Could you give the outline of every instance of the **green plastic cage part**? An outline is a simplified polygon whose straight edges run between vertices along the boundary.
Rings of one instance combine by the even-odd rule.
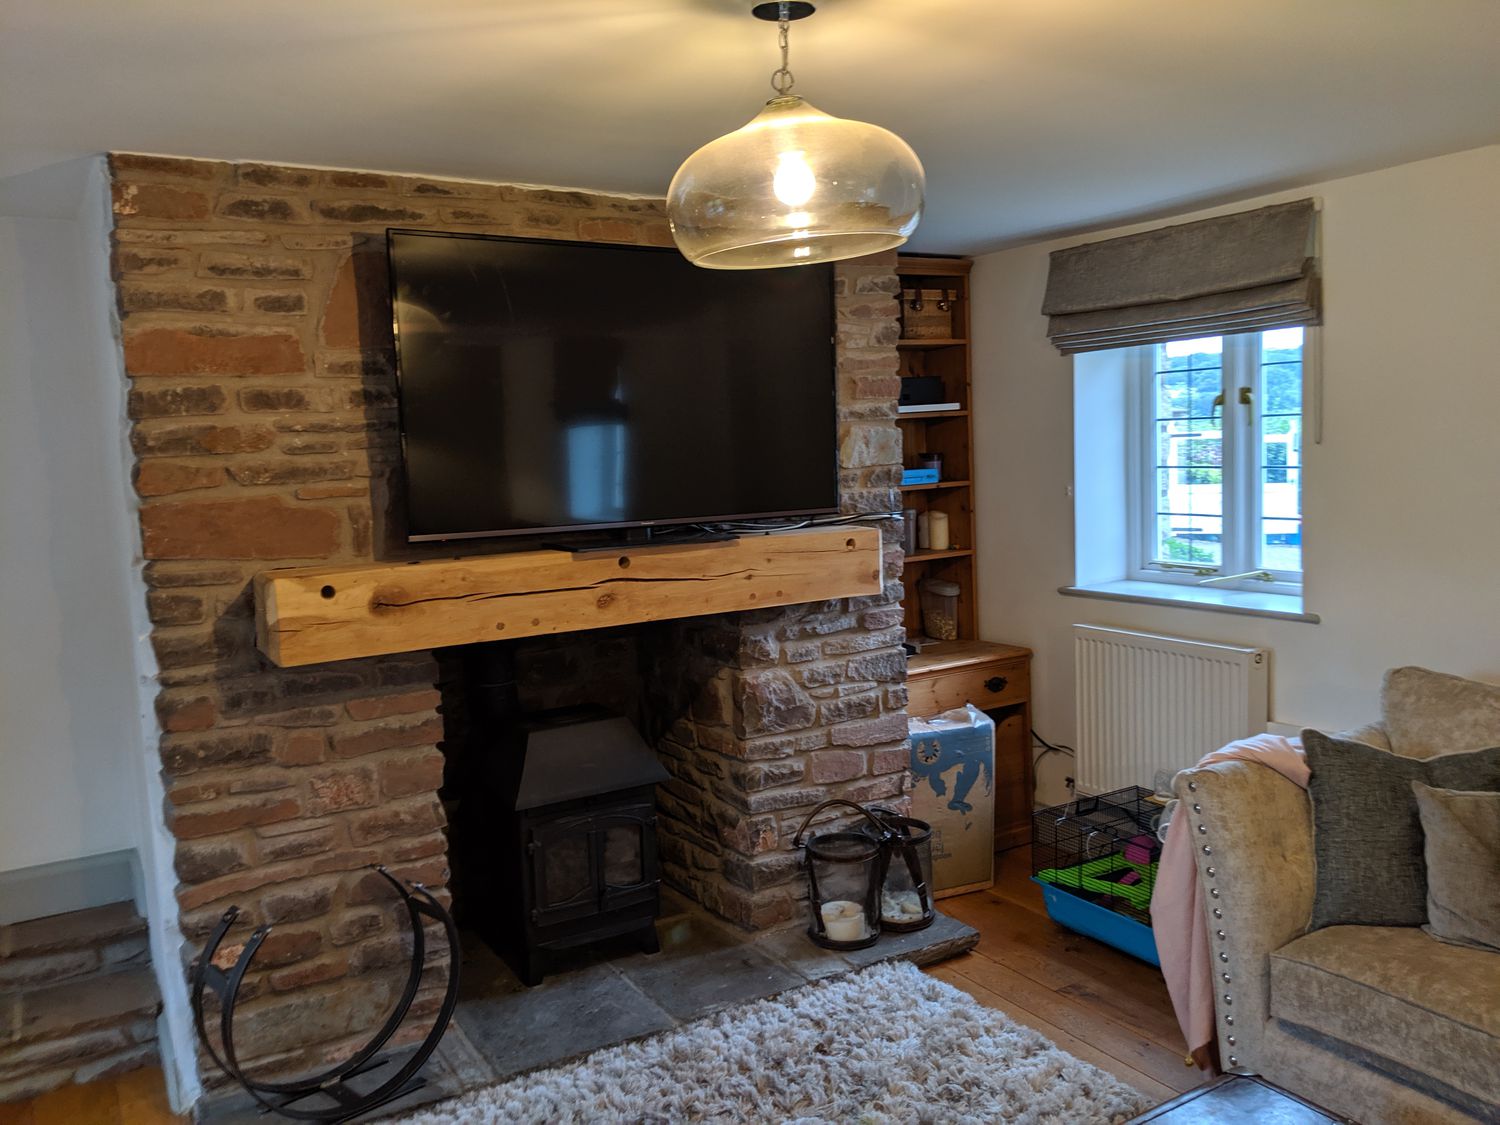
[[[1068,867],[1045,869],[1036,873],[1035,879],[1066,889],[1082,890],[1124,899],[1137,909],[1143,911],[1148,910],[1158,864],[1155,860],[1147,864],[1134,864],[1117,853]],[[1140,876],[1140,881],[1128,885],[1103,877],[1128,870],[1133,871]]]

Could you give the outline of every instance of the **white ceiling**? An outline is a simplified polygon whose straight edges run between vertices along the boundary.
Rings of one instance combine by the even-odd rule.
[[[932,252],[973,252],[1039,235],[1156,214],[1500,140],[1500,1],[1483,0],[822,0],[818,14],[792,29],[792,61],[800,93],[825,111],[877,122],[905,136],[928,170],[928,212],[911,246]],[[340,166],[661,194],[679,161],[698,145],[745,122],[771,93],[766,80],[776,64],[774,27],[748,17],[749,0],[0,0],[0,178],[109,149]]]

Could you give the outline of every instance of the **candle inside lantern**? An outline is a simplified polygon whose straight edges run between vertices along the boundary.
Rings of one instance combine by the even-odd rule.
[[[847,900],[833,900],[821,904],[820,911],[826,935],[831,941],[848,942],[863,940],[866,936],[864,909],[859,903]]]
[[[882,897],[881,916],[883,922],[894,923],[912,923],[920,920],[923,912],[920,896],[915,890],[883,890]]]

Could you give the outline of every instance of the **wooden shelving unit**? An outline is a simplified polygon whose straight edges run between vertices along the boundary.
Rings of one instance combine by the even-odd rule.
[[[902,339],[897,343],[901,376],[936,376],[942,380],[945,402],[958,402],[959,409],[897,416],[903,437],[905,465],[915,466],[919,452],[941,453],[943,460],[942,479],[937,483],[903,487],[903,506],[918,511],[942,511],[949,517],[950,549],[908,555],[905,573],[905,624],[909,636],[921,636],[922,624],[917,584],[930,576],[953,581],[961,587],[958,611],[960,640],[976,638],[977,598],[973,553],[974,542],[969,334],[969,260],[901,255],[896,268],[903,292],[903,326],[905,330],[911,292],[924,290],[951,293],[952,335],[941,338]]]
[[[949,516],[950,542],[947,550],[917,550],[905,558],[905,624],[909,637],[924,636],[918,588],[923,579],[937,577],[959,585],[958,639],[930,645],[908,659],[909,714],[930,715],[970,702],[996,719],[995,845],[998,850],[1028,841],[1033,792],[1030,728],[1030,650],[978,639],[977,568],[971,384],[969,260],[901,255],[896,269],[903,289],[903,314],[915,289],[951,293],[952,334],[937,338],[902,339],[897,343],[901,376],[936,376],[942,380],[944,402],[958,403],[958,409],[898,415],[904,446],[904,464],[915,468],[919,452],[943,454],[942,480],[935,484],[903,487],[903,506],[918,511],[942,511]]]

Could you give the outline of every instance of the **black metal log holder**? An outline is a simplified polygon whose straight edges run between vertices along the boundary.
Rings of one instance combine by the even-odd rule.
[[[295,1120],[332,1123],[344,1122],[423,1087],[425,1079],[416,1076],[441,1041],[456,1005],[459,981],[459,937],[451,914],[422,884],[405,884],[382,866],[374,869],[397,891],[405,905],[412,928],[412,951],[409,973],[399,1001],[368,1043],[345,1062],[315,1075],[284,1082],[267,1082],[247,1076],[236,1056],[233,1033],[233,1017],[241,985],[255,955],[272,928],[268,923],[256,928],[245,943],[234,965],[226,972],[213,963],[219,946],[241,912],[235,905],[226,910],[193,968],[191,998],[198,1037],[217,1066],[240,1084],[263,1109]],[[404,1021],[419,988],[426,958],[423,916],[442,924],[450,954],[445,993],[433,1027],[408,1061],[375,1088],[361,1094],[348,1081],[384,1065],[387,1060],[377,1057]],[[219,1029],[222,1055],[208,1035],[204,1006],[205,990],[212,990],[220,1000]],[[318,1095],[332,1103],[315,1107],[298,1104]]]

